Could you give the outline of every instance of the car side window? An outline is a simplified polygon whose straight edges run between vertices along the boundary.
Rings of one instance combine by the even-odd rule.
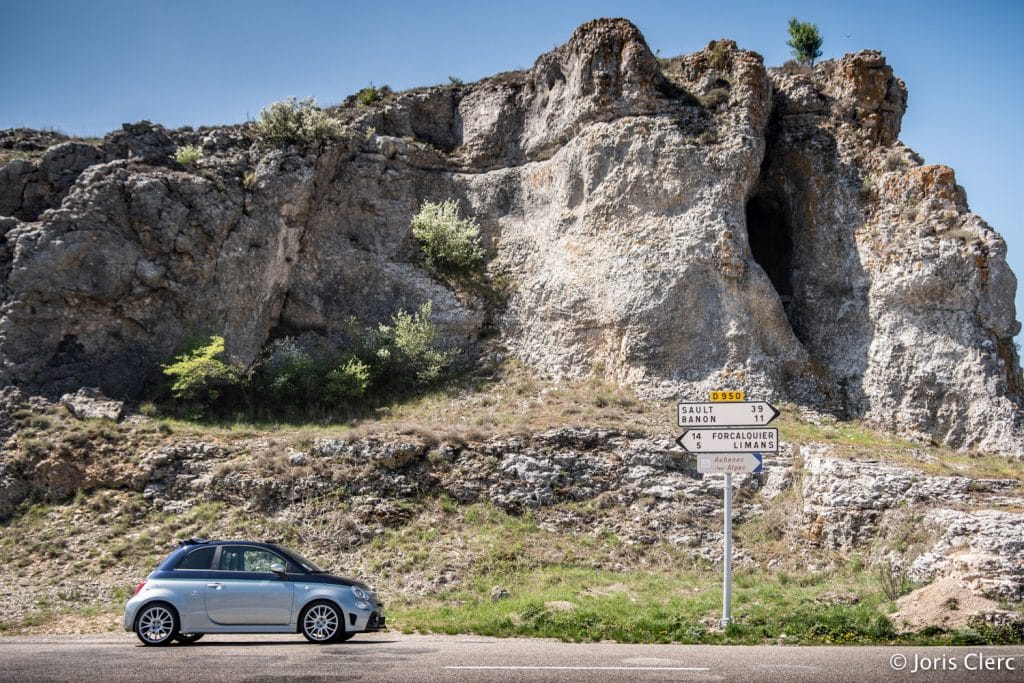
[[[244,570],[252,572],[271,572],[270,568],[272,564],[286,564],[282,558],[271,552],[262,549],[252,548],[246,548],[244,554]]]
[[[260,548],[241,546],[222,546],[218,569],[225,571],[237,571],[269,573],[271,565],[276,563],[287,564],[283,558],[269,551]]]
[[[175,566],[175,570],[205,570],[210,568],[215,550],[215,547],[202,547],[190,552]]]

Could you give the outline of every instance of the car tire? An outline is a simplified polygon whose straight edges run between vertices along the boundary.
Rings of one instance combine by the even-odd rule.
[[[344,614],[338,606],[328,601],[317,601],[309,605],[302,611],[299,621],[299,628],[303,635],[309,642],[317,644],[326,644],[340,641],[346,639],[347,634],[344,629]]]
[[[140,611],[135,620],[135,633],[145,646],[162,646],[170,644],[175,638],[178,633],[179,621],[176,611],[171,605],[161,602],[146,604]]]
[[[200,633],[179,633],[174,636],[175,640],[183,644],[191,644],[196,642],[203,637],[204,634]]]

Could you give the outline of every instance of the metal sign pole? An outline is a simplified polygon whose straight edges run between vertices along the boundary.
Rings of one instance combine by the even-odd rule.
[[[723,576],[723,614],[721,622],[722,629],[726,627],[732,622],[731,613],[731,568],[732,546],[732,473],[726,473],[724,488],[724,552],[723,563],[724,567]]]

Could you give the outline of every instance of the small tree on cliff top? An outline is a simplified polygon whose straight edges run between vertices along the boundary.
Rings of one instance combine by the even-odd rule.
[[[815,60],[822,55],[821,47],[823,40],[816,25],[808,22],[800,22],[794,17],[789,20],[788,28],[790,39],[787,43],[793,50],[793,55],[799,62],[813,66]]]

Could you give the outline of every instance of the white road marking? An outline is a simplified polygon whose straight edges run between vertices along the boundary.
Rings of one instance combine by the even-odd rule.
[[[709,671],[709,667],[663,667],[641,666],[515,666],[509,665],[507,666],[445,666],[444,669],[455,670],[560,670],[583,671]]]

